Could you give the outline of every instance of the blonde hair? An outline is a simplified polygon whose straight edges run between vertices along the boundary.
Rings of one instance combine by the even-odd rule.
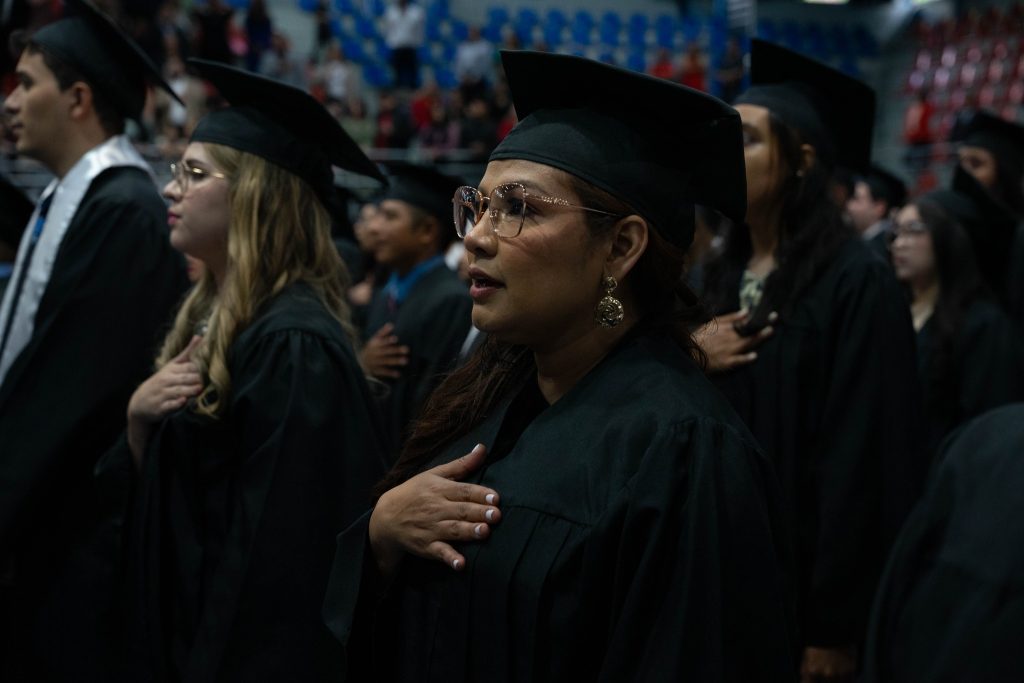
[[[166,364],[186,347],[198,328],[206,323],[204,340],[191,355],[202,373],[204,388],[193,406],[197,413],[218,418],[226,407],[232,386],[226,358],[233,341],[248,326],[263,305],[290,284],[301,281],[309,285],[352,340],[354,336],[343,292],[349,283],[349,274],[330,238],[331,221],[326,208],[307,183],[294,174],[255,155],[221,145],[203,143],[215,165],[228,176],[230,215],[227,243],[227,269],[219,292],[209,268],[184,301],[156,360],[157,368]]]

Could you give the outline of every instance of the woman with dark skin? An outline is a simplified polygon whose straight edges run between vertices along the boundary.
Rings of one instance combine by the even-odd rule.
[[[689,331],[700,315],[683,278],[684,252],[693,235],[693,200],[740,218],[744,208],[739,121],[734,111],[713,98],[674,84],[572,56],[521,52],[502,54],[520,123],[492,154],[479,188],[461,187],[455,197],[456,231],[466,239],[475,326],[489,337],[473,358],[436,389],[371,511],[342,535],[325,609],[328,624],[347,649],[350,680],[518,680],[791,680],[796,670],[784,532],[779,528],[774,476],[737,418],[703,376]]]
[[[837,163],[852,168],[867,167],[874,107],[870,89],[829,68],[780,48],[755,40],[752,56],[752,87],[735,105],[743,122],[748,204],[747,223],[731,230],[719,258],[707,265],[704,294],[719,317],[698,331],[697,338],[709,358],[709,372],[775,464],[781,480],[790,529],[796,539],[799,609],[804,647],[801,672],[802,680],[851,680],[871,598],[888,547],[913,502],[923,471],[918,434],[919,387],[914,369],[914,343],[908,313],[900,301],[900,288],[888,268],[843,222],[828,189]]]

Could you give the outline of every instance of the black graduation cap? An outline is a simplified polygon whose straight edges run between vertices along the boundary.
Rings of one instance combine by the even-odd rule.
[[[0,175],[0,207],[4,207],[0,214],[0,242],[17,249],[21,238],[34,209],[34,204],[25,194],[5,177]]]
[[[800,132],[806,142],[814,147],[820,160],[831,169],[838,165],[864,173],[870,165],[872,138],[875,113],[875,93],[868,85],[824,64],[782,47],[754,38],[751,43],[751,88],[737,99],[736,104],[758,105],[769,109],[785,123]]]
[[[138,120],[144,107],[148,82],[160,87],[180,103],[184,104],[161,76],[158,69],[139,46],[116,26],[114,22],[86,0],[65,0],[65,17],[40,29],[29,39],[63,62],[76,69],[126,118]]]
[[[901,207],[905,204],[907,195],[906,185],[899,177],[878,165],[872,164],[867,173],[860,178],[870,187],[872,196],[875,200],[883,200],[887,202],[890,210]]]
[[[489,159],[524,159],[561,169],[621,199],[646,218],[663,237],[682,247],[688,247],[693,237],[695,203],[715,209],[741,223],[747,210],[741,123],[737,112],[721,101],[697,90],[606,64],[574,56],[526,51],[501,51],[501,56],[519,123],[496,148]]]
[[[995,156],[1001,172],[1009,174],[1013,182],[1019,182],[1024,172],[1024,127],[1011,122],[985,110],[979,110],[972,115],[960,133],[964,145],[979,147],[987,150]]]
[[[980,272],[996,294],[1005,298],[1010,264],[1010,256],[1016,235],[1016,218],[985,189],[968,171],[958,166],[954,172],[951,189],[933,191],[922,196],[919,201],[930,201],[938,205],[965,230],[972,243]]]
[[[465,183],[462,179],[443,174],[433,167],[402,162],[389,162],[384,165],[389,177],[389,186],[375,199],[379,202],[388,199],[400,200],[416,207],[436,217],[443,227],[446,236],[452,231],[446,229],[452,224],[453,210],[453,199],[456,189]]]
[[[379,170],[325,108],[308,93],[285,83],[214,61],[191,59],[186,62],[203,78],[213,84],[230,106],[210,113],[199,122],[191,137],[193,141],[220,144],[259,156],[291,172],[307,181],[327,206],[334,202],[334,187],[332,165],[386,182]]]

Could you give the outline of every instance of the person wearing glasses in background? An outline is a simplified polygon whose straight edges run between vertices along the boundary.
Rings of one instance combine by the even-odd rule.
[[[775,474],[741,422],[704,376],[689,329],[697,319],[696,299],[683,279],[684,253],[693,236],[693,203],[699,201],[740,220],[745,210],[742,141],[737,112],[709,95],[654,78],[573,56],[505,51],[501,56],[521,122],[493,152],[479,188],[463,187],[454,194],[455,227],[468,253],[474,323],[488,338],[468,363],[448,377],[431,396],[372,510],[340,536],[324,617],[346,650],[350,681],[516,680],[787,680],[796,674],[792,602]]]
[[[135,386],[144,379],[164,324],[187,285],[182,258],[167,243],[166,212],[148,165],[124,134],[126,119],[140,120],[149,83],[173,93],[139,47],[93,6],[80,0],[67,0],[65,17],[15,41],[22,47],[16,70],[17,85],[3,104],[19,155],[38,161],[55,175],[23,229],[13,272],[0,305],[0,680],[106,681],[114,569],[110,520],[98,503],[92,475],[97,459],[109,448],[123,428],[125,406]],[[12,201],[0,210],[13,216],[18,206]]]
[[[994,234],[1001,212],[984,187],[963,169],[955,170],[952,190],[938,190],[920,197],[901,210],[895,223],[891,248],[893,265],[897,278],[906,286],[916,335],[918,368],[923,388],[927,451],[934,455],[944,437],[968,419],[999,406],[1024,399],[1024,342],[994,294],[1004,278],[995,268],[979,269],[979,264],[993,265],[994,258],[1006,257],[1005,244],[987,243],[983,236]]]
[[[384,470],[380,421],[356,356],[343,291],[348,275],[331,240],[331,218],[325,205],[334,195],[332,164],[381,180],[379,172],[322,106],[304,91],[221,64],[196,60],[189,63],[232,105],[202,118],[163,193],[169,200],[170,241],[177,249],[204,262],[204,275],[181,305],[156,361],[157,371],[136,390],[128,406],[125,439],[105,455],[97,470],[101,482],[135,479],[126,537],[126,680],[235,681],[338,680],[341,652],[319,618],[336,535],[368,505],[370,488]]]

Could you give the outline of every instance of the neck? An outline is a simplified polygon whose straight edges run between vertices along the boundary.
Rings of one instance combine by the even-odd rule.
[[[940,288],[937,280],[932,277],[925,281],[918,281],[911,283],[912,299],[911,309],[915,330],[920,330],[931,316],[933,312],[940,292]]]
[[[780,209],[775,208],[768,210],[754,210],[749,212],[747,221],[751,242],[752,252],[749,264],[751,270],[760,271],[758,274],[765,275],[775,268],[775,255],[778,247],[780,228]]]
[[[79,160],[87,153],[107,140],[108,137],[95,131],[79,129],[71,129],[66,139],[66,143],[61,145],[59,157],[52,159],[45,163],[58,179],[63,179]]]
[[[595,321],[588,331],[566,342],[544,349],[534,349],[538,384],[542,394],[549,404],[553,404],[568,392],[613,349],[637,322],[634,317],[628,315],[621,324],[612,328],[599,327]]]

